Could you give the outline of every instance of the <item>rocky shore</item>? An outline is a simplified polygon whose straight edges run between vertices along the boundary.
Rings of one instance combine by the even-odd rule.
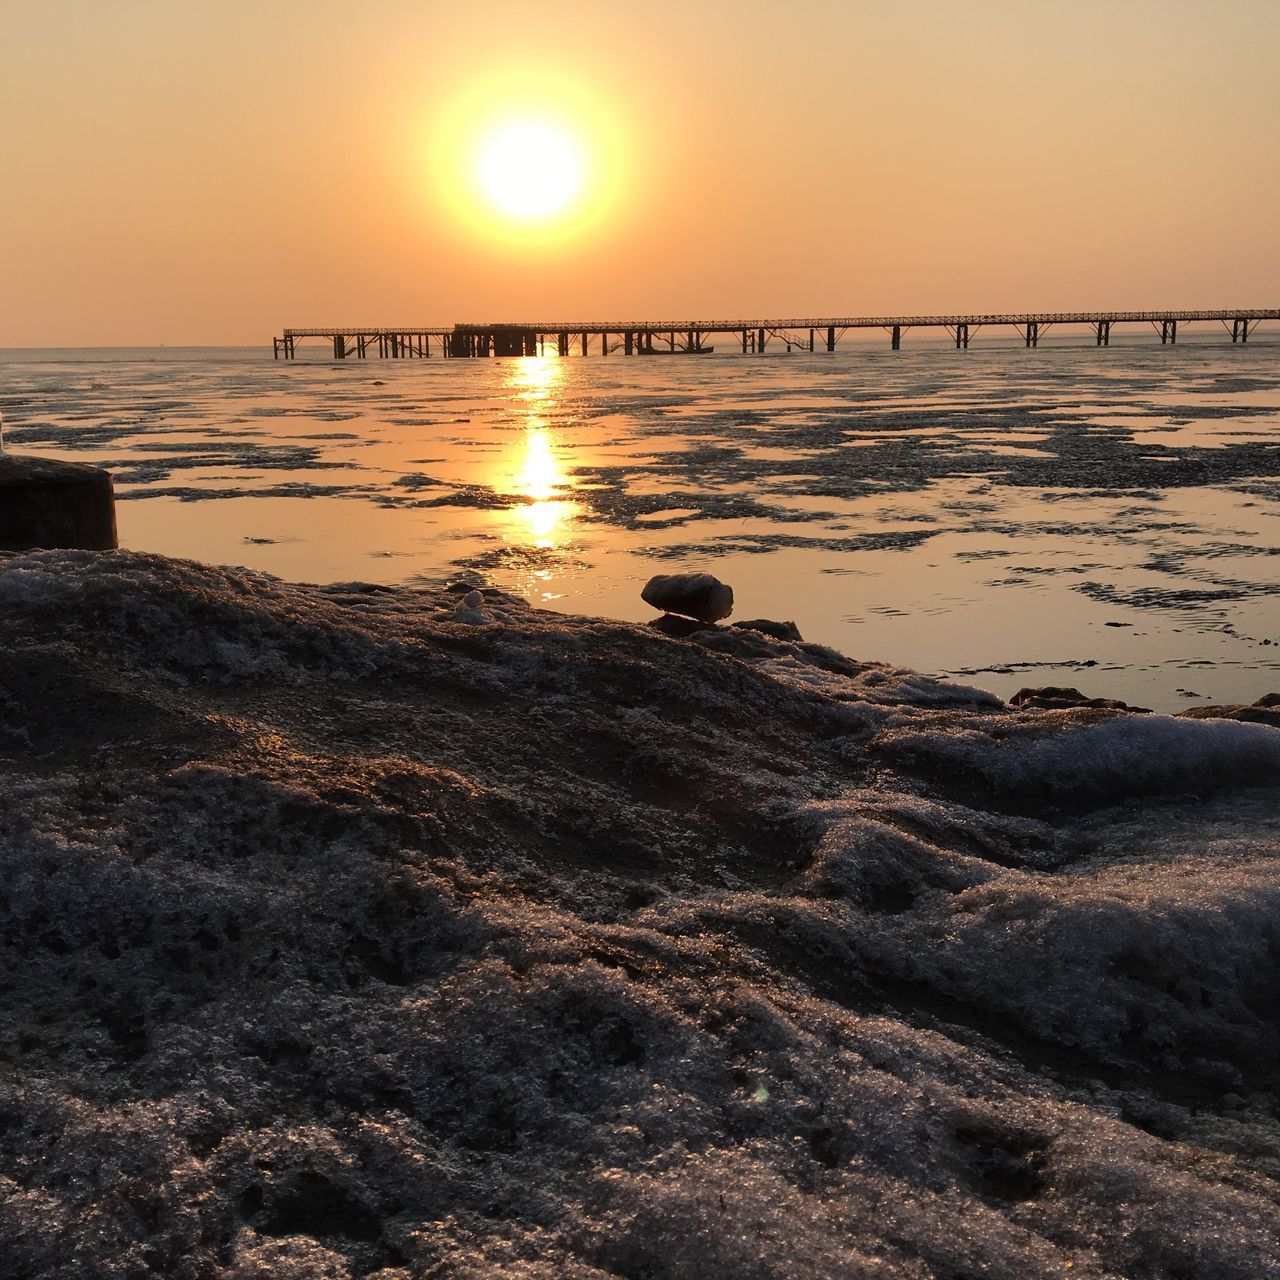
[[[41,552],[0,556],[0,1274],[14,1279],[512,1276],[644,1280],[691,1277],[1098,1278],[1244,1280],[1280,1274],[1280,736],[1265,698],[1256,715],[1166,717],[1030,689],[1022,705],[756,627],[702,626],[680,639],[648,627],[546,613],[494,591],[294,586],[265,576],[130,553]]]

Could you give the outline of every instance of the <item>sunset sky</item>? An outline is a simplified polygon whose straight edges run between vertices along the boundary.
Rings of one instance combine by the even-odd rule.
[[[174,4],[169,0],[0,0],[4,38],[0,53],[0,346],[262,343],[286,324],[445,324],[460,320],[782,315],[1130,306],[1275,306],[1280,300],[1280,4],[1273,0],[1144,0],[874,4],[857,2],[517,3],[350,2]],[[550,192],[518,186],[550,168],[559,174]]]

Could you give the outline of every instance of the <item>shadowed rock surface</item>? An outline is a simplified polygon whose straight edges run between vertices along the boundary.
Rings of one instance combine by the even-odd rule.
[[[502,594],[289,585],[257,575],[126,553],[42,552],[0,559],[0,1272],[7,1277],[616,1277],[1006,1277],[1254,1278],[1280,1274],[1280,875],[1280,733],[1268,725],[1128,714],[1103,707],[1019,711],[979,691],[757,632],[714,627],[677,642],[648,628],[544,613]]]
[[[1226,719],[1265,724],[1280,728],[1280,695],[1271,693],[1250,704],[1214,705],[1193,707],[1180,712],[1180,716],[1202,719]]]
[[[656,608],[711,624],[729,616],[733,612],[734,598],[732,588],[709,573],[688,573],[672,575],[656,575],[647,582],[641,593],[643,600]]]
[[[1011,705],[1024,709],[1052,710],[1085,707],[1136,712],[1147,712],[1149,708],[1135,707],[1120,700],[1087,697],[1074,687],[1046,686],[1038,688],[1022,688],[1012,695],[1009,700]]]

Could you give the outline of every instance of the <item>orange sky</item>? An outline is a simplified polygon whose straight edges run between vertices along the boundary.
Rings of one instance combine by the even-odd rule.
[[[486,318],[588,318],[1280,304],[1280,4],[1273,0],[978,0],[915,4],[701,0],[682,4],[487,0],[483,5],[321,0],[175,5],[169,0],[48,0],[4,7],[0,93],[0,346],[263,343],[284,325],[434,323]],[[477,122],[491,108],[574,120],[594,158],[585,212],[550,235],[501,226],[466,194]]]

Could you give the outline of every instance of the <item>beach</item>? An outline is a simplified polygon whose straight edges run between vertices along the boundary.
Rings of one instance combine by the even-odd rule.
[[[122,550],[0,556],[0,850],[5,884],[0,1222],[7,1276],[20,1277],[564,1276],[579,1277],[1263,1277],[1280,1272],[1277,983],[1280,978],[1280,733],[1266,724],[1088,708],[1016,709],[990,691],[728,626],[673,640],[642,624],[540,610],[496,588],[293,584],[259,573]]]

